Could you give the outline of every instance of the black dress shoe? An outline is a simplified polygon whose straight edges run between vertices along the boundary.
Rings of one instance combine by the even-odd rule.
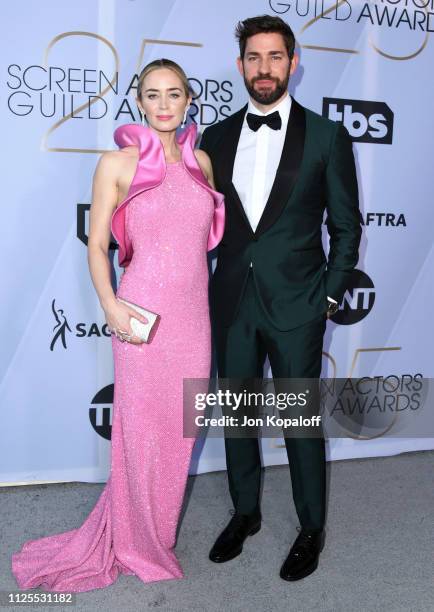
[[[294,581],[305,577],[314,572],[318,565],[319,555],[324,546],[325,535],[324,530],[310,530],[302,529],[291,548],[289,553],[280,571],[280,577],[285,580],[290,581]]]
[[[261,527],[261,516],[259,512],[252,515],[235,514],[227,526],[219,536],[216,541],[209,554],[209,559],[214,562],[219,563],[228,561],[239,555],[242,551],[244,542],[247,537],[253,535],[259,531]]]

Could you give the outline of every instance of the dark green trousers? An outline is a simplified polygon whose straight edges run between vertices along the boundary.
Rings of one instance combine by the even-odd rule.
[[[250,272],[237,316],[230,326],[226,327],[218,323],[218,312],[213,318],[219,377],[230,378],[262,378],[265,359],[268,354],[274,380],[278,378],[319,378],[321,369],[323,338],[326,326],[326,316],[289,331],[280,331],[272,326],[263,310]],[[320,529],[324,527],[325,517],[325,447],[324,438],[292,438],[285,438],[291,478],[294,503],[301,526],[307,529]],[[226,437],[225,444],[229,488],[235,510],[242,514],[249,514],[259,510],[261,467],[258,438],[232,438]]]

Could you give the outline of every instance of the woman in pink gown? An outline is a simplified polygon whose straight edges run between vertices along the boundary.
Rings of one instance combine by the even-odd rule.
[[[196,128],[193,124],[177,140],[175,133],[191,100],[186,77],[178,65],[168,60],[157,60],[145,68],[139,77],[137,102],[150,127],[135,124],[125,125],[115,131],[114,138],[121,150],[103,155],[95,174],[89,241],[89,262],[93,281],[110,328],[116,332],[112,337],[115,375],[110,475],[99,499],[80,528],[26,542],[20,551],[13,554],[12,570],[19,587],[26,589],[41,586],[44,590],[78,592],[104,587],[114,582],[120,573],[134,575],[144,582],[181,578],[183,574],[173,550],[194,439],[183,437],[183,378],[208,378],[210,370],[210,335],[207,252],[217,245],[223,233],[224,219],[223,196],[212,188],[212,169],[205,153],[194,151]],[[155,336],[149,344],[140,342],[130,329],[130,316],[140,317],[116,296],[160,314],[161,319]],[[108,251],[111,230],[119,245],[119,264],[125,268],[116,295],[111,290]],[[128,194],[119,205],[109,186],[114,182],[118,193],[128,181]]]

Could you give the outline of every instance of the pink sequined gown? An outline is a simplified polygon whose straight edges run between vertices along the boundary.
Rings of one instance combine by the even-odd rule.
[[[223,232],[224,208],[222,195],[210,189],[198,167],[193,151],[196,129],[192,125],[178,141],[182,149],[183,161],[166,165],[161,142],[152,130],[136,125],[127,125],[116,129],[115,139],[119,146],[138,145],[140,152],[138,167],[127,198],[112,217],[112,230],[119,243],[119,261],[127,268],[120,280],[117,295],[159,313],[162,320],[151,344],[133,345],[113,337],[115,384],[111,446],[111,469],[109,478],[98,501],[82,525],[76,529],[26,542],[12,557],[12,570],[19,586],[26,589],[40,586],[46,590],[79,592],[104,587],[114,582],[120,573],[134,575],[144,582],[181,578],[184,574],[173,551],[194,439],[183,437],[182,378],[208,378],[210,367],[210,328],[208,304],[208,273],[206,253],[218,243]]]

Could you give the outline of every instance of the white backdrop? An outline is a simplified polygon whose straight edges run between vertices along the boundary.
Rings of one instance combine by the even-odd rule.
[[[331,2],[245,0],[235,3],[228,0],[77,0],[73,4],[55,1],[17,0],[4,6],[1,27],[1,112],[4,138],[2,220],[3,272],[1,376],[0,481],[4,483],[43,481],[105,481],[109,473],[112,367],[111,343],[88,271],[86,239],[92,177],[100,152],[115,147],[111,134],[119,124],[139,120],[134,102],[135,73],[146,63],[162,55],[181,63],[198,95],[195,118],[201,128],[238,110],[246,101],[245,89],[235,66],[237,47],[233,33],[237,20],[259,14],[279,14],[291,24],[299,44],[300,66],[290,85],[290,91],[303,105],[343,122],[353,136],[364,225],[360,258],[353,290],[348,292],[336,322],[329,322],[324,342],[324,376],[433,376],[433,332],[427,313],[433,302],[432,134],[434,125],[433,46],[429,36],[434,27],[433,7],[422,0],[366,3],[350,0]],[[434,447],[433,438],[400,439],[381,436],[371,440],[341,439],[328,443],[329,459],[382,455]],[[222,439],[210,439],[195,454],[191,473],[225,468]],[[282,440],[267,440],[262,444],[265,464],[286,463]]]

